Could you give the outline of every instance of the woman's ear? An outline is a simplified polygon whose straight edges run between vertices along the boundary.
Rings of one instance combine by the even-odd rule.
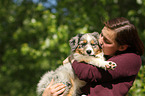
[[[125,51],[128,47],[128,45],[120,45],[118,50],[121,51]]]

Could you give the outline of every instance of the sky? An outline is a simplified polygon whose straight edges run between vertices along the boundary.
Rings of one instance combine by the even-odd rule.
[[[57,5],[57,1],[55,0],[47,0],[47,2],[42,4],[46,7],[56,6]],[[43,1],[41,0],[31,0],[36,3]]]
[[[47,2],[43,3],[42,1],[44,0],[31,0],[35,3],[41,3],[46,7],[56,6],[57,5],[57,1],[55,0],[47,0]],[[15,3],[20,4],[22,4],[20,3],[24,0],[13,0]]]
[[[57,4],[57,0],[46,0],[46,2],[41,2],[44,0],[31,0],[35,3],[41,3],[44,7],[49,8],[51,8],[51,12],[54,13],[56,13],[56,9],[51,6],[56,6]],[[21,5],[21,2],[24,0],[14,0],[12,1],[19,5]]]

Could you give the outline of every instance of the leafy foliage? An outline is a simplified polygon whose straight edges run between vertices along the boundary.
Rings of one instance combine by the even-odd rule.
[[[96,31],[100,32],[103,27],[103,22],[112,18],[117,17],[125,17],[129,19],[137,28],[140,36],[143,42],[145,43],[145,27],[144,23],[145,19],[145,14],[144,7],[145,9],[145,4],[144,0],[57,0],[57,4],[51,4],[53,0],[42,0],[35,2],[32,0],[0,0],[0,34],[1,32],[0,39],[0,95],[5,96],[36,96],[36,86],[41,77],[46,71],[55,69],[57,67],[62,64],[62,62],[70,53],[70,48],[68,42],[71,37],[79,33],[84,33]],[[142,56],[143,63],[141,69],[135,82],[128,94],[128,96],[143,96],[145,93],[145,57],[144,56]]]

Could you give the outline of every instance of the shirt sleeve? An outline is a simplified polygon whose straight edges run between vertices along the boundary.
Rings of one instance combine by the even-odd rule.
[[[82,80],[83,80],[87,82],[106,82],[121,78],[127,77],[129,76],[133,76],[137,75],[138,72],[141,66],[142,62],[141,63],[141,58],[140,56],[133,53],[125,53],[127,54],[123,54],[116,56],[115,56],[109,59],[108,61],[112,61],[116,63],[117,65],[117,67],[113,70],[108,70],[106,71],[100,68],[98,68],[94,66],[84,63],[80,63],[76,61],[73,62],[72,65],[73,68],[75,73],[81,81]]]

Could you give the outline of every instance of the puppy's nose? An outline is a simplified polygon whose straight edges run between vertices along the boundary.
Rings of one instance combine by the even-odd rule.
[[[92,51],[90,50],[85,51],[88,53],[86,54],[91,54]]]

